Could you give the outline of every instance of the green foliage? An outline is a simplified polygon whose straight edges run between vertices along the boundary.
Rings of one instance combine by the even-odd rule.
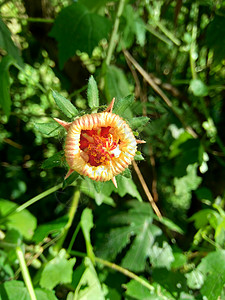
[[[95,80],[93,76],[92,75],[89,79],[88,83],[87,96],[88,103],[89,107],[93,109],[93,108],[97,108],[99,105],[99,95],[97,85]]]
[[[29,299],[33,300],[80,299],[134,300],[197,299],[225,299],[225,184],[224,84],[225,68],[224,62],[225,52],[224,1],[133,1],[83,0],[73,1],[63,0],[46,1],[44,6],[34,0],[31,7],[28,1],[1,1],[0,38],[0,152],[1,159],[0,206],[0,300]],[[83,115],[104,111],[115,97],[113,113],[120,115],[132,129],[137,140],[144,140],[147,144],[138,144],[135,159],[139,169],[131,165],[116,177],[117,189],[112,181],[98,182],[69,170],[64,153],[64,143],[67,132],[52,118],[58,118],[70,122]],[[71,175],[64,179],[67,171]]]
[[[7,200],[1,199],[0,200],[0,213],[1,217],[6,219],[3,222],[4,226],[5,226],[10,229],[15,229],[19,231],[24,237],[26,239],[31,239],[33,235],[36,228],[37,222],[36,218],[27,210],[19,211],[21,212],[16,212],[16,207],[17,209],[18,205],[14,203]],[[10,214],[8,214],[12,212],[14,213]]]
[[[76,116],[78,112],[74,105],[68,100],[57,92],[55,91],[53,91],[53,96],[55,101],[57,105],[64,114],[69,118],[75,117]]]
[[[84,6],[78,3],[73,3],[73,4],[63,9],[57,17],[54,24],[50,34],[53,37],[57,40],[59,48],[59,59],[60,67],[63,68],[65,62],[79,50],[82,52],[86,52],[90,57],[94,49],[98,44],[101,39],[106,38],[109,32],[110,28],[110,24],[109,20],[101,16],[90,11]]]
[[[9,116],[11,109],[11,100],[9,92],[10,86],[10,82],[9,67],[14,63],[14,59],[10,56],[6,56],[1,60],[0,65],[0,72],[1,76],[0,89],[0,104],[4,112],[7,116]]]
[[[40,286],[47,289],[51,290],[57,285],[60,283],[71,283],[72,279],[73,269],[76,259],[74,258],[67,260],[66,256],[66,252],[63,248],[61,250],[56,257],[51,260],[45,265],[41,275],[40,282]]]

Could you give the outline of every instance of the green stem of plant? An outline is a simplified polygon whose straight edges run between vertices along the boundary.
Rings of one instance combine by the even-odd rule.
[[[71,205],[69,209],[68,216],[69,218],[67,223],[66,226],[65,226],[61,237],[57,242],[54,248],[54,250],[58,252],[61,249],[66,237],[71,226],[76,212],[80,197],[80,192],[79,190],[75,190],[72,201]]]
[[[124,8],[125,2],[125,0],[120,0],[117,12],[116,17],[113,28],[110,40],[107,54],[106,59],[106,65],[110,65],[111,59],[117,43],[118,41],[118,31],[120,20],[120,18],[122,14]]]
[[[120,266],[115,264],[108,261],[95,256],[94,258],[97,263],[104,265],[119,272],[132,279],[133,279],[141,284],[147,288],[151,291],[155,290],[154,289],[154,287],[146,281],[141,278],[132,272]],[[87,255],[87,254],[77,251],[71,250],[69,253],[75,256],[84,257],[88,256]]]
[[[30,296],[31,300],[37,300],[32,283],[28,268],[27,267],[23,253],[23,252],[20,246],[16,247],[16,251],[17,257],[19,261],[20,266],[24,281]]]
[[[80,221],[76,228],[74,232],[69,245],[67,251],[70,252],[72,248],[75,241],[77,235],[81,227]]]
[[[6,215],[1,218],[1,222],[11,215],[15,213],[21,212],[22,211],[36,202],[42,199],[47,196],[56,191],[62,187],[62,183],[59,184],[45,191],[29,200],[23,204],[19,206],[15,209],[12,210]]]
[[[190,64],[192,76],[193,79],[197,79],[197,74],[195,70],[195,50],[196,46],[197,30],[197,26],[198,10],[198,4],[193,4],[193,6],[192,8],[194,12],[194,17],[192,31],[192,41],[190,47]]]
[[[3,19],[11,19],[24,20],[28,22],[32,22],[45,23],[54,23],[54,19],[50,19],[38,18],[34,18],[28,17],[30,18],[23,16],[25,17],[11,16],[2,16]]]

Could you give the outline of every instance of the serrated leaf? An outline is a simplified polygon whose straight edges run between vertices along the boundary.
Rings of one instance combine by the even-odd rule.
[[[46,169],[50,169],[50,168],[62,166],[63,162],[64,151],[60,151],[44,161],[41,166],[41,168]]]
[[[156,243],[151,247],[150,254],[150,261],[153,267],[156,268],[164,267],[168,269],[168,271],[171,267],[171,264],[174,260],[172,249],[168,243],[164,241],[162,247],[161,247]]]
[[[150,118],[146,117],[133,117],[133,118],[128,120],[130,127],[133,130],[138,129],[139,133],[143,128],[150,120]]]
[[[60,218],[45,224],[42,224],[38,226],[35,232],[32,240],[37,243],[39,243],[43,241],[45,237],[46,237],[50,234],[58,234],[63,230],[66,225],[68,221],[68,216],[64,216]]]
[[[0,85],[0,104],[4,112],[8,117],[11,111],[11,106],[10,87],[10,82],[9,67],[14,63],[14,59],[10,56],[6,56],[4,57],[3,57],[0,63],[0,72],[1,76]]]
[[[75,263],[76,259],[74,258],[67,260],[66,257],[66,253],[64,249],[62,249],[57,256],[48,262],[45,266],[41,274],[40,282],[40,286],[43,288],[49,289],[49,290],[53,289],[56,285],[65,283],[71,283],[72,279],[73,267]]]
[[[89,79],[88,84],[87,94],[88,102],[89,107],[93,109],[93,108],[97,108],[99,105],[99,94],[97,84],[93,76],[92,75]]]
[[[141,203],[142,199],[142,198],[132,178],[127,178],[123,176],[119,175],[116,178],[118,186],[117,190],[115,187],[114,191],[120,195],[120,197],[124,197],[127,194],[131,195],[132,197],[137,198]]]
[[[137,201],[130,201],[128,204],[128,212],[126,207],[124,208],[125,212],[118,214],[119,213],[107,218],[108,222],[113,228],[109,232],[99,236],[98,245],[96,248],[97,254],[106,259],[112,260],[127,246],[127,251],[122,261],[122,266],[136,272],[142,271],[144,270],[147,257],[149,257],[152,245],[153,245],[156,237],[162,234],[162,232],[159,228],[152,224],[152,219],[153,213],[149,203],[140,203]]]
[[[57,105],[60,109],[68,118],[72,118],[76,116],[78,113],[78,111],[72,103],[67,99],[58,93],[59,92],[53,91],[52,94],[55,101]]]
[[[122,261],[122,266],[135,272],[140,272],[144,270],[147,257],[149,257],[151,249],[155,240],[155,237],[161,234],[161,230],[159,228],[152,224],[152,220],[150,219],[143,218],[143,223],[138,225],[135,230],[137,235],[136,236],[130,248],[127,252],[125,256]],[[136,258],[135,260],[132,258]]]
[[[23,64],[23,62],[19,52],[19,49],[16,47],[11,38],[11,33],[8,28],[2,20],[0,17],[0,48],[5,49],[3,50],[7,51],[8,55],[12,56],[19,65],[22,66]]]
[[[111,65],[106,67],[105,80],[105,84],[104,88],[106,97],[108,102],[112,102],[111,101],[115,96],[116,100],[124,97],[130,94],[130,90],[128,82],[123,71],[115,66]],[[114,114],[115,113],[117,111],[113,110]]]
[[[207,96],[208,94],[208,89],[206,85],[199,79],[192,79],[190,83],[190,87],[189,87],[192,92],[195,96],[202,97]]]
[[[180,227],[171,220],[166,218],[167,217],[160,218],[159,220],[159,218],[155,216],[155,220],[156,219],[163,224],[169,229],[173,231],[177,232],[181,234],[184,234],[184,232],[181,227]]]
[[[111,27],[111,23],[108,19],[104,17],[91,12],[83,5],[78,3],[74,3],[68,6],[61,10],[55,21],[54,25],[49,35],[53,37],[58,41],[59,55],[59,60],[60,68],[62,69],[66,61],[71,57],[75,55],[77,50],[84,52],[91,56],[94,49],[103,38],[107,38],[109,32]]]
[[[81,223],[80,221],[82,231],[85,239],[86,247],[88,256],[94,263],[94,255],[92,246],[91,241],[90,232],[94,225],[93,222],[93,217],[91,209],[87,208],[83,211],[83,212],[81,216]]]
[[[115,101],[115,103],[113,109],[113,113],[117,114],[121,116],[123,116],[124,112],[130,107],[134,100],[134,96],[133,95],[129,95],[124,98],[120,98],[119,100]]]
[[[53,121],[52,122],[44,123],[35,123],[34,125],[37,130],[43,134],[50,136],[48,137],[53,137],[58,135],[62,128],[59,124]]]
[[[28,210],[25,209],[19,212],[15,213],[14,213],[8,216],[5,222],[6,226],[9,228],[13,228],[17,230],[27,239],[31,239],[34,233],[37,224],[37,220],[36,219]],[[11,201],[0,199],[0,215],[3,217],[13,210],[15,210],[18,206],[17,204]]]
[[[187,283],[189,287],[193,289],[197,289],[201,288],[200,291],[203,297],[207,297],[208,300],[212,300],[216,299],[220,296],[224,286],[225,282],[225,250],[219,250],[210,253],[205,257],[203,258],[197,268],[190,273],[186,275],[188,279]]]

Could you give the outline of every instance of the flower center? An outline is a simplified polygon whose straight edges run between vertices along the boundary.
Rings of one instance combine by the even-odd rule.
[[[101,127],[91,130],[81,130],[80,143],[81,157],[92,166],[107,165],[113,157],[119,157],[121,152],[119,148],[120,140],[116,136],[112,127],[108,126],[109,127]]]

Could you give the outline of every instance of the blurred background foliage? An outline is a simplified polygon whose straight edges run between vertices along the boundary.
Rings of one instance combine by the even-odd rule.
[[[153,0],[95,0],[58,0],[44,1],[20,0],[16,1],[0,0],[0,151],[1,159],[0,206],[0,300],[30,299],[34,288],[37,299],[198,299],[225,299],[225,217],[224,204],[225,174],[225,84],[225,1]],[[118,176],[118,190],[109,182],[100,185],[87,178],[77,178],[65,184],[63,190],[60,185],[66,173],[66,166],[62,151],[65,134],[63,129],[56,128],[53,117],[71,121],[73,114],[63,115],[53,99],[52,90],[70,100],[80,114],[91,113],[91,107],[87,100],[88,80],[93,74],[99,89],[100,108],[104,107],[114,96],[117,100],[126,99],[124,111],[118,105],[117,110],[128,122],[139,138],[147,141],[141,147],[143,154],[137,153],[137,168],[130,167],[124,176]],[[156,216],[151,208],[140,174],[144,179],[163,217]],[[22,263],[28,264],[31,280],[25,281],[28,271]],[[80,192],[78,205],[76,191]],[[29,199],[34,199],[34,204],[30,205]]]

